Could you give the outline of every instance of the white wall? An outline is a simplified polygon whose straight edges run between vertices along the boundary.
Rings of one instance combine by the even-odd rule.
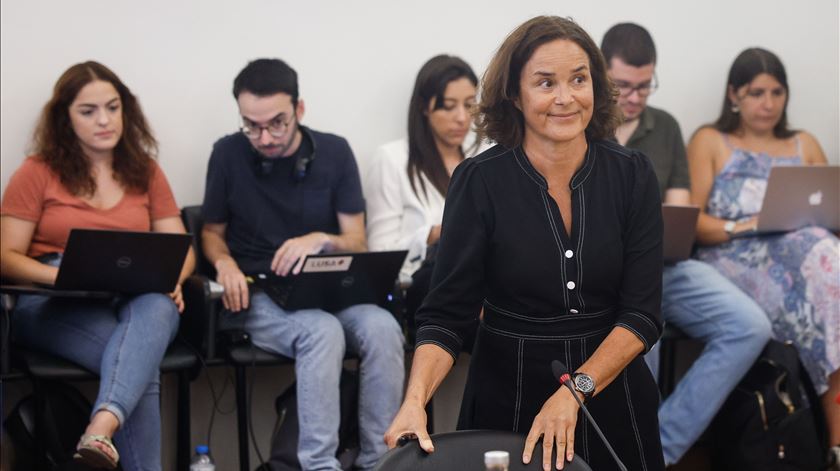
[[[238,124],[235,103],[230,93],[233,78],[248,60],[263,56],[283,57],[300,73],[301,94],[307,104],[306,124],[347,137],[361,162],[380,144],[403,135],[407,102],[417,69],[430,57],[442,51],[462,56],[480,74],[504,36],[522,21],[536,14],[556,14],[575,17],[599,43],[603,32],[617,21],[636,21],[650,29],[659,49],[658,76],[662,85],[650,102],[674,113],[687,137],[701,124],[718,116],[727,71],[736,54],[746,47],[760,45],[778,53],[787,66],[791,88],[790,120],[794,126],[815,133],[831,161],[838,163],[838,139],[838,0],[811,0],[794,4],[779,0],[635,1],[564,2],[481,0],[404,2],[383,0],[347,2],[254,0],[227,2],[146,0],[142,2],[29,0],[3,2],[0,8],[0,99],[1,187],[24,157],[37,116],[58,76],[72,63],[95,58],[115,70],[140,99],[161,144],[160,160],[181,205],[200,203],[203,194],[205,167],[211,144],[223,134],[234,131]]]

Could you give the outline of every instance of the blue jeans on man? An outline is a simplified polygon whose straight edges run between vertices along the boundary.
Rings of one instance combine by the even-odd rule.
[[[256,347],[295,358],[299,422],[300,423],[298,457],[303,470],[341,470],[340,465],[336,457],[340,416],[340,402],[339,383],[346,349],[360,357],[359,428],[361,451],[354,464],[361,469],[372,468],[387,448],[382,437],[396,414],[401,402],[404,383],[404,359],[403,334],[397,322],[389,312],[373,304],[355,305],[333,314],[317,309],[286,311],[278,306],[263,292],[252,293],[249,310],[239,313],[226,313],[222,320],[223,328],[240,327],[247,331]]]
[[[180,318],[174,302],[165,294],[154,293],[110,300],[94,300],[27,295],[19,296],[12,319],[12,331],[15,341],[33,348],[60,356],[100,375],[99,390],[92,413],[105,409],[113,413],[119,420],[120,427],[114,437],[114,442],[120,453],[120,465],[124,471],[153,471],[161,469],[161,433],[159,365],[167,348],[177,333]]]
[[[663,272],[663,293],[662,306],[665,322],[676,326],[690,337],[705,342],[704,350],[660,407],[659,414],[661,439],[666,465],[675,464],[695,442],[707,427],[727,397],[756,359],[772,334],[770,323],[762,309],[749,297],[708,264],[694,260],[686,260],[671,266],[666,266]],[[658,374],[659,352],[658,345],[644,357],[654,374]]]

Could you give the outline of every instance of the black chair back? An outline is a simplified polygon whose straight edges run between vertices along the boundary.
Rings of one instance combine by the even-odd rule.
[[[203,208],[199,205],[182,207],[182,219],[187,231],[193,235],[193,246],[196,256],[196,273],[203,275],[210,279],[215,279],[216,274],[215,270],[203,254],[201,238],[201,233],[204,222],[201,212]]]
[[[435,449],[434,453],[428,454],[421,449],[418,441],[412,440],[405,445],[391,450],[382,457],[373,470],[379,471],[482,471],[486,469],[484,463],[484,452],[496,450],[509,452],[510,458],[509,471],[530,470],[542,470],[542,447],[539,443],[535,448],[531,462],[527,465],[522,464],[521,457],[526,436],[514,432],[483,430],[471,430],[437,434],[431,436]],[[591,471],[590,467],[576,454],[573,461],[564,466],[564,471]],[[552,457],[552,465],[555,461],[556,457]]]

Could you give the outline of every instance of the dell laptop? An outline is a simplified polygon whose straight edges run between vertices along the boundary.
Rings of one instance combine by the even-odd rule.
[[[71,229],[53,290],[70,292],[82,290],[128,294],[135,294],[155,292],[166,293],[174,290],[192,240],[191,234],[82,229]]]
[[[757,233],[786,232],[808,226],[819,226],[832,231],[840,231],[840,166],[787,166],[771,168],[766,190],[758,220]]]
[[[673,264],[688,259],[691,254],[695,239],[697,221],[699,214],[699,208],[695,206],[681,206],[664,204],[662,208],[664,230],[663,239],[663,255],[665,264]]]
[[[332,312],[336,312],[353,305],[367,303],[382,304],[393,290],[406,255],[407,251],[398,251],[320,254],[307,256],[298,275],[278,276],[273,273],[252,274],[249,278],[256,286],[265,292],[281,307],[287,310],[295,310],[316,308]]]

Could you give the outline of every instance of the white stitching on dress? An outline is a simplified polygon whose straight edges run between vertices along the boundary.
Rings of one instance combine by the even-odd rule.
[[[588,178],[591,173],[591,172],[594,167],[594,162],[590,160],[595,158],[592,154],[592,146],[589,146],[587,150],[587,154],[586,159],[590,164],[586,172],[586,174],[581,177],[581,180],[579,184],[581,184]]]
[[[647,341],[642,334],[637,331],[637,330],[625,323],[616,323],[615,326],[620,326],[625,328],[629,330],[635,334],[643,343],[645,347],[645,352],[649,351],[649,345]]]
[[[582,295],[583,289],[583,265],[584,267],[582,256],[583,252],[582,248],[585,230],[585,206],[583,202],[585,199],[582,185],[579,191],[578,200],[580,208],[580,219],[578,223],[578,229],[579,233],[578,240],[577,253],[578,281],[578,288],[577,292],[578,300],[580,305],[581,311],[585,311],[585,303]]]
[[[565,313],[558,316],[546,317],[545,318],[528,316],[516,313],[497,306],[485,299],[484,303],[498,313],[503,315],[533,322],[552,322],[576,320],[595,317],[614,312],[610,307],[593,313],[582,314],[576,315],[573,317],[566,314]]]
[[[482,156],[480,159],[474,159],[477,166],[481,164],[495,159],[506,154],[506,153],[511,152],[511,149],[502,148],[498,154]]]
[[[646,316],[645,316],[640,313],[633,311],[625,311],[624,314],[628,314],[636,316],[640,318],[649,324],[655,331],[659,330],[655,324]]]
[[[521,395],[522,390],[523,366],[523,360],[524,340],[520,339],[518,343],[517,362],[517,386],[513,429],[518,432],[522,396]]]
[[[598,336],[608,331],[613,328],[613,326],[609,326],[587,334],[588,335],[570,335],[548,336],[525,334],[520,334],[492,327],[484,323],[484,328],[493,333],[504,336],[519,339],[525,339],[537,341],[542,341],[571,340]]]
[[[431,330],[437,330],[448,335],[453,338],[459,342],[463,343],[462,338],[453,331],[441,326],[437,325],[426,325],[422,327],[418,331],[430,329]]]
[[[435,340],[428,339],[420,341],[416,344],[416,347],[426,344],[434,344],[442,348],[450,354],[453,358],[457,360],[457,355],[447,346],[442,343]]]
[[[520,151],[518,147],[513,150],[514,155],[514,159],[518,165],[528,177],[542,189],[543,183],[540,182],[532,176],[517,157],[520,157],[519,153]],[[520,158],[527,159],[527,157],[522,154]]]
[[[584,455],[583,457],[585,461],[589,461],[588,436],[588,422],[583,416],[582,419],[583,429],[582,438],[583,436]],[[582,364],[586,357],[586,340],[585,338],[581,340],[581,360]]]
[[[559,231],[551,213],[550,204],[547,199],[545,192],[541,191],[540,194],[543,200],[544,206],[548,220],[552,230],[552,234],[560,254],[561,272],[561,282],[562,286],[561,288],[563,295],[565,306],[569,305],[568,291],[566,289],[566,280],[565,255],[565,250],[563,246],[562,241],[559,236]]]
[[[622,373],[623,377],[623,381],[628,409],[630,413],[630,418],[636,439],[641,461],[643,471],[647,470],[645,457],[641,439],[636,420],[631,398],[626,369]]]

